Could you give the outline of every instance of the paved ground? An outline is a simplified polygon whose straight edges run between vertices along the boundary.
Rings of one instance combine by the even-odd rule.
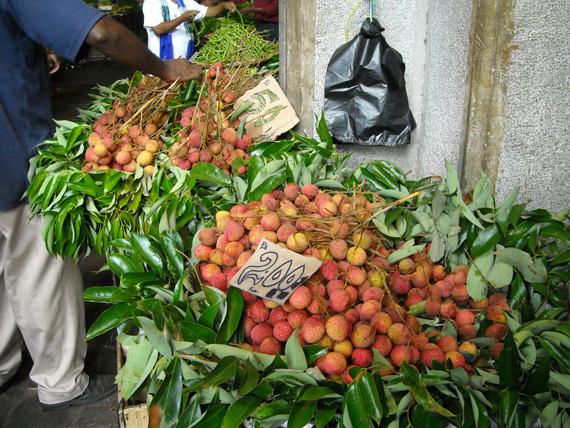
[[[0,397],[0,428],[119,428],[118,413],[118,397],[114,395],[97,403],[53,412],[44,412],[37,399],[36,385],[27,378],[33,364],[27,355],[25,362],[17,376],[15,384]],[[98,84],[106,86],[120,79],[133,76],[131,70],[109,61],[99,61],[82,64],[73,68],[66,68],[53,77],[52,85],[54,112],[54,118],[71,120],[77,116],[77,108],[86,108],[90,102],[89,91]],[[116,374],[116,345],[114,333],[110,332],[89,342],[85,369],[88,374]],[[80,265],[83,274],[85,287],[112,285],[111,271],[96,273],[105,262],[104,258],[90,256],[81,260]],[[89,327],[108,306],[100,304],[86,303],[86,322]]]

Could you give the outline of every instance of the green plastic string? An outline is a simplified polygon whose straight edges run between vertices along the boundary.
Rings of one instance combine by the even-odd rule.
[[[348,31],[348,25],[350,21],[350,19],[358,6],[360,4],[361,0],[358,0],[354,7],[352,9],[348,17],[345,28],[345,34],[346,44],[349,40]]]

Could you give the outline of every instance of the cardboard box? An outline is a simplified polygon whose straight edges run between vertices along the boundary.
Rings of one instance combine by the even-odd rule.
[[[146,403],[136,404],[131,404],[125,401],[121,396],[121,382],[118,386],[119,414],[119,424],[120,428],[148,428],[149,421],[148,420],[148,415]],[[124,358],[122,345],[117,342],[117,366],[119,371],[123,365]]]

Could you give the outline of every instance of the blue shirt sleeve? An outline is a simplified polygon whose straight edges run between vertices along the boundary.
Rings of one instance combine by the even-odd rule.
[[[102,18],[104,14],[81,0],[8,0],[10,4],[10,9],[19,29],[36,42],[45,47],[52,49],[60,56],[74,62],[87,36],[98,20]]]

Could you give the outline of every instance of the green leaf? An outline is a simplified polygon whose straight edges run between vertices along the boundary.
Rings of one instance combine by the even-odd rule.
[[[445,160],[445,164],[447,173],[446,182],[448,190],[450,194],[456,193],[459,189],[459,181],[458,177],[457,172],[451,163],[447,160]]]
[[[358,392],[364,408],[367,415],[377,422],[379,424],[382,418],[382,406],[373,376],[367,371],[356,381],[358,388]]]
[[[144,236],[138,233],[132,233],[132,243],[134,252],[140,256],[144,262],[152,268],[159,276],[163,274],[163,262],[160,256],[154,248],[149,240]]]
[[[441,416],[437,413],[429,411],[421,406],[417,406],[414,410],[412,414],[412,419],[414,423],[413,427],[420,428],[441,428],[446,420]]]
[[[195,423],[195,424],[190,427],[194,428],[214,428],[221,427],[222,422],[227,411],[226,405],[219,403],[209,406],[205,414],[203,414],[202,418]]]
[[[245,362],[245,374],[239,386],[238,395],[245,395],[249,393],[254,389],[257,384],[259,380],[259,372],[255,366],[251,362],[248,358]]]
[[[566,370],[570,371],[570,361],[568,360],[568,356],[564,351],[562,347],[552,341],[546,340],[539,338],[539,340],[544,349],[546,349],[549,354]]]
[[[157,405],[163,410],[161,425],[170,426],[170,427],[175,426],[178,420],[180,412],[180,406],[181,402],[180,398],[182,393],[182,374],[180,364],[178,359],[173,359],[165,371],[166,376],[156,394],[153,398],[150,407]]]
[[[486,229],[479,232],[473,243],[473,246],[470,252],[472,258],[476,258],[484,254],[493,249],[494,246],[499,243],[503,236],[497,225],[492,225]]]
[[[404,384],[407,386],[415,400],[428,411],[434,411],[446,417],[454,417],[455,415],[435,401],[428,391],[425,385],[421,382],[419,373],[415,368],[411,368],[409,364],[404,363],[400,369],[400,378]]]
[[[340,396],[333,391],[327,387],[320,387],[316,386],[318,387],[313,387],[305,389],[304,393],[300,396],[298,400],[318,400],[326,398],[339,398]]]
[[[221,185],[228,186],[231,184],[230,178],[219,168],[209,163],[203,162],[199,162],[194,166],[190,172],[190,176],[198,180],[204,181],[208,181],[216,183]]]
[[[250,395],[243,397],[232,404],[228,410],[222,422],[222,428],[238,428],[241,424],[244,421],[258,408],[262,401],[260,398]]]
[[[292,369],[301,370],[306,370],[308,367],[304,352],[300,344],[295,331],[289,338],[286,343],[285,350],[285,354],[288,368]]]
[[[204,348],[210,351],[219,358],[223,358],[227,356],[235,356],[243,360],[250,360],[253,365],[259,370],[263,370],[267,367],[271,365],[272,361],[277,357],[271,355],[253,352],[233,346],[220,344],[216,344],[212,342]],[[179,323],[179,327],[182,325],[190,325],[185,327],[186,329],[191,331],[193,323],[189,323],[185,321]],[[184,334],[180,328],[182,335],[186,338]]]
[[[137,317],[136,319],[140,324],[142,329],[145,333],[149,341],[153,346],[157,350],[168,359],[171,359],[173,356],[173,351],[169,343],[164,336],[163,332],[157,329],[156,325],[154,321],[148,318],[144,317]]]
[[[411,256],[420,252],[426,247],[425,243],[420,245],[416,245],[409,247],[405,248],[401,248],[395,251],[389,255],[388,259],[388,264],[393,264],[403,259]]]
[[[318,404],[317,406],[315,418],[315,428],[322,428],[331,421],[334,417],[337,410],[336,406],[322,406]]]
[[[90,287],[84,290],[83,295],[83,300],[88,302],[109,303],[112,295],[119,289],[114,286],[108,286],[106,287]]]
[[[527,290],[522,280],[522,278],[517,272],[511,285],[511,291],[509,296],[509,300],[508,302],[510,307],[516,310],[520,308],[524,301],[527,295]]]
[[[139,272],[133,271],[135,272],[128,272],[121,275],[121,286],[127,288],[133,286],[137,286],[144,283],[148,283],[152,281],[158,280],[158,276],[153,272]]]
[[[549,355],[546,355],[540,359],[536,368],[528,373],[527,380],[522,391],[525,394],[532,396],[536,395],[544,391],[550,379],[550,372],[551,368]]]
[[[204,386],[217,386],[233,378],[239,365],[239,361],[236,357],[228,356],[219,361],[215,368],[204,379]]]
[[[211,306],[204,311],[198,319],[198,323],[210,329],[213,329],[214,323],[218,313],[220,302],[218,302]]]
[[[177,246],[175,242],[167,236],[162,235],[160,239],[160,243],[164,253],[166,257],[168,268],[173,274],[175,278],[179,278],[183,276],[185,268],[184,263],[184,258]]]
[[[87,334],[86,340],[90,340],[118,326],[134,316],[135,305],[131,303],[117,303],[110,308],[104,311],[91,327]]]
[[[200,404],[198,398],[198,394],[193,395],[188,404],[188,406],[181,415],[177,424],[175,428],[186,428],[190,426],[201,417],[202,414]]]
[[[308,345],[302,348],[307,362],[308,366],[311,366],[320,356],[327,355],[328,351],[327,347],[320,346],[315,344],[311,344],[313,345]]]
[[[124,255],[120,254],[110,254],[107,258],[107,263],[109,267],[113,272],[119,276],[121,276],[129,272],[136,272],[137,270],[130,258]]]
[[[570,259],[570,249],[557,254],[549,263],[549,266],[552,267],[561,264],[567,263]]]
[[[542,423],[542,426],[549,427],[551,426],[558,413],[559,404],[555,401],[554,401],[545,406],[543,410],[540,418]]]
[[[150,370],[145,370],[150,364],[153,369],[157,359],[158,352],[153,352],[153,347],[144,337],[140,337],[140,343],[136,343],[133,339],[127,354],[127,360],[117,375],[116,381],[121,383],[121,396],[128,400],[150,373]]]
[[[241,290],[235,287],[229,287],[227,291],[227,308],[226,315],[218,331],[216,339],[216,343],[227,343],[231,338],[238,327],[242,316],[244,305],[243,294],[242,296]]]
[[[364,404],[359,393],[359,389],[357,384],[354,382],[349,386],[344,399],[344,404],[348,413],[351,425],[355,428],[370,428],[374,426],[368,415]]]
[[[486,278],[495,288],[501,288],[506,287],[511,283],[514,271],[512,266],[508,264],[503,262],[497,258],[494,263]]]
[[[274,190],[285,181],[286,177],[284,174],[279,174],[271,176],[264,181],[258,186],[250,191],[248,198],[249,201],[260,200],[263,194],[270,193]]]
[[[287,423],[287,428],[302,428],[310,422],[314,414],[317,405],[317,401],[296,401],[293,405]]]
[[[186,341],[194,342],[197,340],[202,340],[209,344],[215,343],[216,337],[216,333],[211,329],[204,326],[200,324],[186,321],[183,321],[178,324],[180,332]]]
[[[518,270],[526,281],[539,284],[547,282],[547,272],[545,267],[541,260],[537,259],[533,261],[532,257],[527,253],[521,250],[514,248],[506,248],[493,253],[504,262],[509,264]]]
[[[485,279],[491,270],[494,262],[494,255],[489,251],[476,259],[471,265],[469,269],[466,284],[466,286],[469,296],[472,297],[475,301],[479,301],[487,297],[488,291],[488,287],[486,279]]]
[[[512,335],[508,334],[506,338],[504,347],[500,354],[499,360],[497,366],[500,379],[499,389],[510,388],[508,389],[518,390],[520,383],[519,375],[520,367],[520,360],[515,342]]]
[[[503,426],[509,426],[515,412],[517,408],[519,396],[518,392],[511,389],[507,389],[502,391],[499,395],[499,415],[500,421]]]

